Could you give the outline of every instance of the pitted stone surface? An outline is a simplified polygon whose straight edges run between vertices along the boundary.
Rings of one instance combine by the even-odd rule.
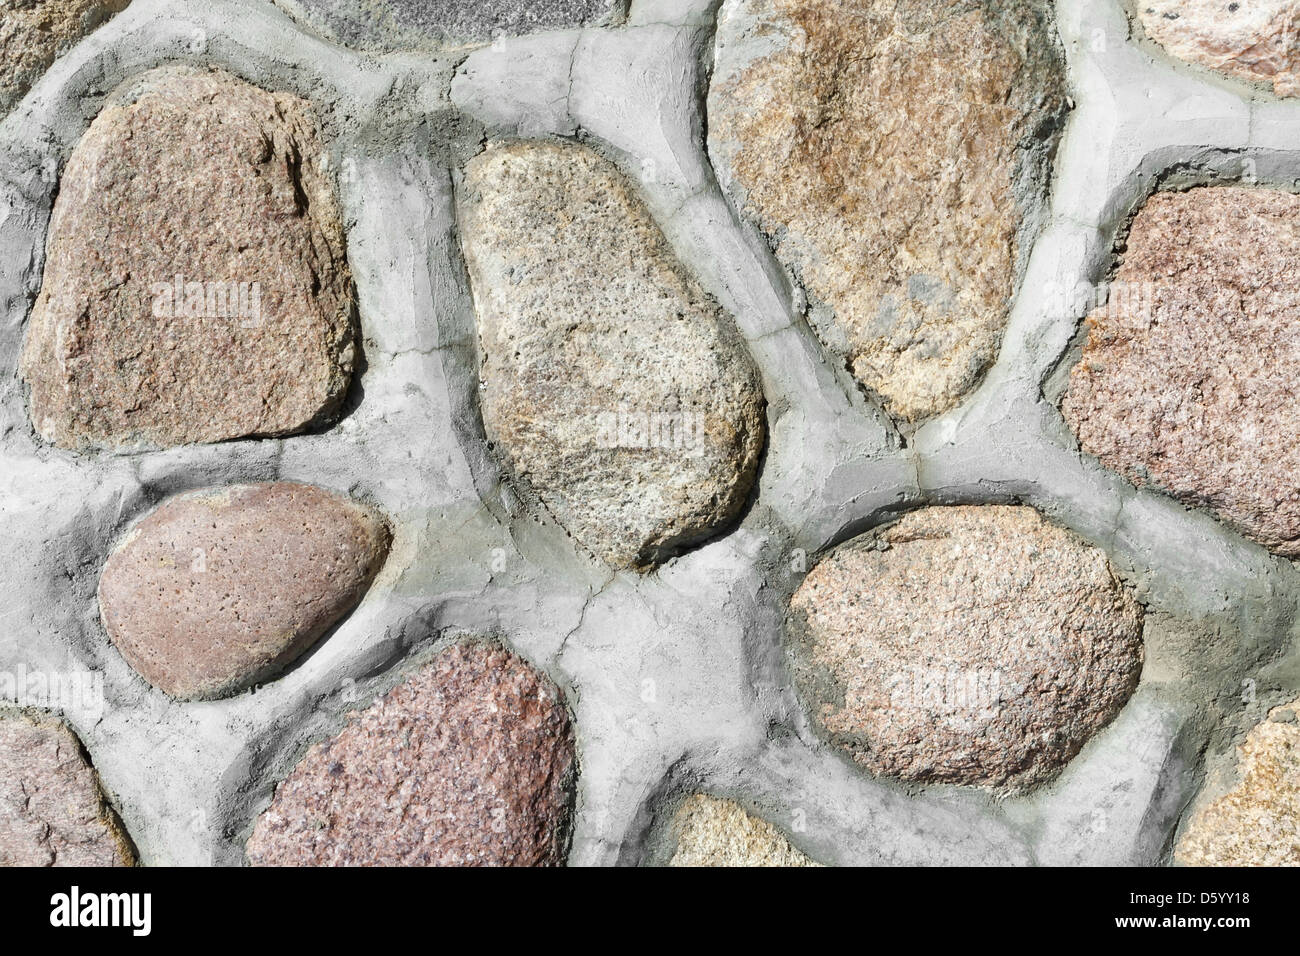
[[[615,19],[623,4],[618,0],[275,0],[276,4],[336,42],[364,50],[420,49],[464,43],[475,43],[534,32],[605,23]]]
[[[0,714],[0,866],[131,866],[135,855],[112,809],[107,804],[96,774],[86,760],[80,741],[68,727],[58,720],[10,712]]]
[[[521,659],[494,644],[453,645],[350,722],[334,739],[316,744],[278,788],[270,808],[258,819],[246,850],[253,865],[456,865],[554,866],[564,864],[576,758],[569,718],[557,689]]]
[[[1300,291],[1294,272],[1300,260],[1300,195],[1260,188],[1202,187],[1182,192],[1158,192],[1148,200],[1133,221],[1108,304],[1092,313],[1083,357],[1072,370],[1062,410],[1084,449],[1138,485],[1160,488],[1187,504],[1207,507],[1233,527],[1280,554],[1300,556],[1300,401],[1294,384],[1300,372],[1300,339],[1294,330]]]
[[[728,317],[684,272],[631,186],[612,165],[584,147],[522,144],[493,147],[470,163],[460,198],[462,239],[472,282],[482,350],[482,414],[489,437],[565,529],[586,548],[618,567],[643,568],[708,535],[739,512],[753,483],[765,435],[764,403],[756,371]]]
[[[1053,774],[1119,712],[1137,685],[1142,659],[1142,609],[1113,571],[1105,555],[1023,506],[932,507],[907,514],[893,526],[835,549],[810,572],[793,597],[793,649],[797,684],[819,728],[870,772],[911,780],[1025,790]]]
[[[686,798],[674,816],[671,826],[676,846],[668,865],[675,867],[814,867],[820,865],[796,849],[775,826],[752,815],[736,803],[703,794],[693,794]]]
[[[342,229],[329,181],[323,171],[320,135],[309,104],[293,95],[266,92],[225,73],[166,68],[145,76],[100,113],[73,152],[64,172],[49,228],[48,259],[21,359],[34,424],[41,437],[60,446],[161,446],[290,433],[328,421],[346,393],[354,364],[355,335]]]
[[[775,242],[777,257],[801,279],[816,304],[810,316],[825,343],[843,356],[859,381],[880,395],[893,414],[909,421],[945,411],[972,389],[996,355],[1021,260],[1043,204],[1064,96],[1062,57],[1046,4],[1025,0],[727,0],[720,13],[714,78],[708,96],[709,152],[733,198]]]
[[[1199,811],[1190,822],[1179,843],[1176,859],[1183,864],[1206,866],[1300,866],[1300,724],[1297,720],[1300,700],[1288,706],[1275,709],[1268,719],[1252,729],[1239,749],[1241,780],[1237,787]]]
[[[9,111],[41,76],[59,54],[115,13],[125,8],[130,0],[7,0],[0,9],[0,114]]]
[[[165,692],[179,699],[221,697],[271,676],[300,655],[357,604],[387,553],[391,535],[383,519],[355,502],[311,485],[284,482],[205,489],[171,498],[135,527],[107,560],[98,589],[103,622],[116,648],[141,675]]]
[[[1134,0],[1142,27],[1148,36],[1175,57],[1244,80],[1269,84],[1278,96],[1293,96],[1300,92],[1300,4],[1295,0]]]

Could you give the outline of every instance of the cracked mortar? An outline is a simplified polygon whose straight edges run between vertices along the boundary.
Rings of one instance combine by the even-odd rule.
[[[103,707],[56,707],[79,734],[143,864],[236,865],[275,788],[307,752],[453,639],[497,638],[555,683],[571,710],[579,769],[568,863],[594,865],[662,860],[657,841],[684,794],[707,793],[734,800],[822,864],[1166,863],[1187,805],[1270,708],[1295,699],[1300,677],[1294,625],[1300,583],[1290,562],[1151,489],[1139,490],[1080,452],[1054,403],[1076,354],[1081,308],[1050,293],[1105,279],[1122,226],[1164,173],[1179,166],[1202,178],[1286,183],[1300,177],[1297,105],[1235,89],[1129,39],[1131,24],[1120,0],[1059,0],[1054,9],[1074,105],[1062,136],[1049,200],[1011,305],[996,362],[958,406],[904,433],[859,390],[811,331],[806,295],[720,188],[703,143],[717,3],[692,0],[633,1],[622,25],[548,30],[448,52],[364,54],[312,36],[276,6],[250,0],[137,0],[60,57],[0,123],[0,397],[0,515],[13,546],[0,555],[0,672],[102,674]],[[336,424],[287,437],[141,451],[72,453],[43,443],[32,429],[17,359],[45,267],[45,235],[62,168],[113,90],[169,63],[219,68],[268,91],[304,97],[318,114],[326,173],[339,195],[360,325],[359,357]],[[736,523],[646,573],[614,570],[586,555],[515,486],[487,444],[479,407],[477,331],[454,205],[465,168],[488,139],[579,140],[627,175],[682,266],[733,320],[756,367],[767,404],[767,443],[755,485]],[[1002,800],[971,788],[872,777],[820,741],[791,685],[784,636],[789,598],[822,554],[920,505],[1025,503],[1102,551],[1145,608],[1143,675],[1131,700],[1051,781]],[[277,678],[227,700],[179,702],[150,687],[116,652],[99,622],[94,591],[114,541],[168,496],[209,486],[278,480],[312,483],[372,507],[392,520],[391,553],[358,607]]]

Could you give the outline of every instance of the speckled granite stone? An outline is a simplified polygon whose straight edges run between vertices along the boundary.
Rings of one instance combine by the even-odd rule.
[[[1278,96],[1293,96],[1300,92],[1300,5],[1296,0],[1134,0],[1139,20],[1146,34],[1175,57],[1218,71],[1235,78],[1270,85]]]
[[[31,316],[20,368],[30,388],[30,410],[36,430],[46,440],[67,448],[157,446],[287,434],[329,421],[347,391],[354,362],[355,337],[343,232],[329,180],[321,168],[323,145],[307,101],[288,94],[268,93],[225,73],[167,68],[148,74],[119,93],[93,122],[66,164],[52,216],[41,292]]]
[[[75,734],[61,721],[10,711],[0,711],[0,866],[131,866],[135,857],[129,841],[110,806]]]
[[[1024,790],[1051,776],[1121,709],[1137,685],[1142,659],[1142,610],[1128,589],[1118,581],[1105,555],[1022,506],[930,507],[908,514],[891,527],[840,546],[818,563],[794,594],[792,646],[797,686],[819,729],[870,772],[910,780]]]
[[[57,56],[108,18],[125,8],[130,0],[5,0],[0,6],[0,114],[8,112],[51,65]]]
[[[1150,197],[1133,221],[1109,304],[1092,313],[1083,356],[1072,370],[1062,410],[1084,449],[1135,483],[1164,490],[1186,504],[1207,507],[1233,527],[1280,554],[1300,556],[1300,393],[1300,338],[1295,333],[1295,318],[1300,309],[1300,196],[1261,188],[1204,187],[1182,192],[1160,192]]]
[[[391,536],[383,518],[355,502],[314,486],[285,482],[206,489],[171,498],[133,528],[107,560],[98,589],[103,622],[115,646],[140,674],[166,693],[179,698],[221,697],[273,675],[302,653],[357,604],[387,554]]]
[[[1239,749],[1241,780],[1236,787],[1195,814],[1182,835],[1175,855],[1178,863],[1202,866],[1300,866],[1300,722],[1296,722],[1300,701],[1272,710],[1269,718],[1252,729]]]
[[[683,270],[630,184],[611,164],[583,146],[520,144],[492,147],[469,164],[459,199],[462,240],[473,289],[482,354],[482,414],[489,438],[562,526],[581,544],[616,567],[644,569],[714,532],[742,509],[755,477],[765,435],[765,407],[756,370],[729,318]]]
[[[671,827],[676,846],[668,865],[675,867],[815,867],[820,865],[793,847],[784,835],[773,825],[750,814],[736,803],[703,794],[693,794],[684,800],[674,816]]]
[[[333,41],[355,48],[378,51],[431,48],[466,43],[479,43],[504,36],[516,36],[533,32],[607,23],[616,20],[626,4],[621,0],[273,0],[277,4]]]
[[[821,337],[899,419],[916,420],[951,408],[972,389],[995,358],[1019,266],[1043,208],[1065,91],[1063,58],[1046,2],[1029,0],[725,0],[719,16],[715,69],[708,97],[708,148],[721,180],[736,202],[772,238],[778,258],[799,277],[816,305],[810,316]]]
[[[441,865],[560,866],[566,857],[575,760],[572,728],[558,690],[524,661],[494,644],[454,644],[348,723],[336,738],[314,745],[276,791],[272,805],[259,817],[246,849],[253,865]]]

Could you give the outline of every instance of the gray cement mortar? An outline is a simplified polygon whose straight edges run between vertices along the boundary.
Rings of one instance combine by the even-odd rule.
[[[996,364],[964,405],[904,436],[855,386],[808,329],[805,296],[723,194],[705,154],[703,100],[710,69],[715,0],[634,0],[622,26],[539,33],[445,53],[354,53],[309,34],[269,1],[140,0],[67,53],[0,124],[0,435],[0,511],[9,544],[0,555],[0,670],[102,672],[105,707],[64,712],[85,743],[145,864],[239,865],[253,821],[302,752],[443,644],[464,635],[500,637],[562,687],[577,721],[581,775],[571,865],[653,862],[665,813],[690,789],[732,796],[785,831],[802,851],[828,864],[1162,864],[1206,774],[1231,766],[1233,746],[1268,710],[1300,690],[1296,619],[1300,580],[1291,564],[1158,493],[1138,490],[1081,453],[1053,403],[1085,310],[1044,291],[1102,281],[1113,266],[1113,245],[1137,204],[1174,169],[1212,178],[1300,183],[1300,108],[1183,67],[1137,41],[1121,0],[1057,0],[1074,104],[1056,161],[1051,195]],[[73,455],[43,444],[33,435],[15,365],[41,275],[46,225],[62,164],[112,89],[170,61],[218,65],[262,86],[311,98],[321,117],[346,218],[366,357],[341,421],[312,435],[133,454]],[[758,485],[740,524],[645,576],[611,572],[583,553],[503,472],[486,445],[476,405],[478,348],[453,209],[460,169],[488,138],[574,138],[599,150],[631,176],[683,262],[733,316],[763,376],[771,435]],[[783,638],[788,597],[821,552],[920,504],[1026,502],[1106,551],[1147,607],[1147,661],[1137,695],[1055,780],[1022,798],[872,779],[818,741],[789,684]],[[108,644],[94,600],[99,570],[118,536],[167,495],[203,485],[278,478],[312,482],[371,501],[394,519],[394,553],[360,606],[282,677],[229,700],[180,704],[149,687]]]

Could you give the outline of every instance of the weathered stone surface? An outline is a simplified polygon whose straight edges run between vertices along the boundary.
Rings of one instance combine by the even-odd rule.
[[[1175,57],[1248,81],[1270,84],[1278,96],[1293,96],[1300,92],[1300,4],[1294,0],[1136,0],[1137,13],[1146,34]]]
[[[290,433],[328,421],[346,393],[354,364],[355,335],[343,234],[330,182],[320,166],[324,153],[310,105],[293,95],[268,93],[225,73],[166,68],[149,74],[116,97],[96,118],[68,161],[53,212],[42,288],[32,315],[21,361],[21,374],[30,386],[32,419],[42,438],[65,447],[168,445]]]
[[[452,44],[479,42],[534,32],[610,22],[623,7],[619,0],[275,0],[276,4],[332,40],[359,49],[381,51],[428,48]]]
[[[1082,358],[1072,370],[1062,409],[1083,448],[1139,486],[1152,485],[1191,505],[1208,507],[1230,525],[1280,554],[1300,556],[1300,403],[1294,383],[1300,373],[1300,339],[1295,334],[1295,317],[1300,307],[1300,285],[1294,274],[1300,259],[1300,196],[1261,188],[1205,187],[1152,195],[1134,219],[1108,305],[1093,312]]]
[[[314,486],[286,482],[205,489],[171,498],[136,526],[107,560],[98,589],[103,622],[116,648],[143,677],[165,692],[180,699],[220,697],[271,676],[302,653],[357,604],[389,550],[390,534],[384,519],[359,504]]]
[[[1188,865],[1217,866],[1300,866],[1300,722],[1296,722],[1300,700],[1288,706],[1274,709],[1267,720],[1253,728],[1239,749],[1241,782],[1227,794],[1202,808],[1193,818],[1182,835],[1176,853],[1177,861]]]
[[[739,512],[753,483],[765,434],[764,403],[756,372],[730,321],[678,264],[644,206],[615,167],[584,147],[521,144],[493,147],[470,163],[459,199],[463,243],[474,293],[482,351],[482,410],[486,430],[516,474],[530,485],[561,525],[584,546],[616,566],[644,568],[715,530]]]
[[[820,865],[793,847],[783,834],[773,825],[750,814],[734,802],[700,794],[693,794],[685,799],[672,820],[671,827],[676,846],[668,865],[675,867],[814,867]]]
[[[134,852],[110,806],[75,734],[61,721],[14,712],[0,712],[0,866],[133,866]]]
[[[277,789],[272,805],[259,817],[246,849],[253,865],[468,865],[529,866],[562,865],[566,856],[575,758],[570,720],[556,688],[519,658],[494,644],[463,644],[450,647],[362,713],[355,714],[337,737],[315,745]]]
[[[1101,553],[1022,506],[932,507],[907,514],[893,526],[835,549],[811,571],[792,598],[796,684],[816,723],[829,739],[873,773],[920,781],[1024,790],[1052,775],[1075,755],[1087,739],[1116,715],[1136,687],[1142,660],[1142,610]]]
[[[0,8],[0,114],[8,112],[49,67],[57,56],[108,18],[126,7],[130,0],[7,0]]]
[[[816,306],[810,317],[825,343],[844,358],[860,382],[879,394],[894,415],[912,421],[951,408],[972,388],[995,357],[1017,275],[1043,208],[1057,126],[1064,109],[1063,60],[1045,2],[1029,0],[727,0],[720,12],[714,78],[708,95],[709,153],[733,199],[773,240],[778,258],[800,278]]]

